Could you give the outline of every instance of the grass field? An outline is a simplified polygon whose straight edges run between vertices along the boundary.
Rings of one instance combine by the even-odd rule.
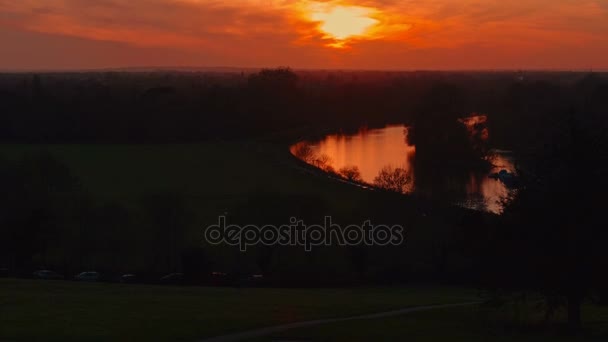
[[[260,189],[310,191],[311,182],[306,181],[308,177],[293,172],[287,167],[288,147],[278,144],[247,142],[213,142],[196,144],[130,145],[113,145],[109,144],[91,145],[82,144],[64,145],[0,145],[0,155],[16,158],[28,153],[48,152],[60,160],[66,163],[91,191],[109,198],[127,198],[151,191],[169,191],[200,198],[237,196]]]
[[[270,194],[278,199],[270,203],[289,203],[282,209],[286,220],[291,216],[299,216],[298,212],[306,209],[308,204],[300,204],[300,200],[307,197],[316,202],[324,202],[327,206],[324,212],[314,215],[315,223],[323,223],[323,214],[334,216],[334,222],[342,223],[358,214],[357,223],[362,223],[366,219],[385,224],[402,224],[408,229],[407,247],[399,260],[410,263],[412,269],[427,268],[433,257],[431,249],[442,245],[440,240],[449,238],[445,231],[451,219],[437,215],[430,215],[418,209],[418,202],[401,196],[390,196],[386,202],[383,194],[375,193],[317,175],[312,175],[289,154],[288,146],[280,143],[252,142],[209,142],[200,144],[134,145],[102,145],[83,144],[61,145],[20,145],[8,144],[0,145],[0,158],[18,159],[27,154],[47,152],[67,165],[73,174],[79,178],[83,186],[96,200],[118,202],[127,207],[136,207],[143,196],[166,192],[182,196],[194,217],[188,226],[187,237],[188,245],[200,247],[204,228],[218,222],[218,216],[249,206],[249,201],[255,201],[259,194]],[[224,248],[209,248],[210,259],[222,269],[231,269],[233,252]],[[136,258],[131,268],[143,269],[147,264]],[[244,216],[248,219],[251,213],[247,212]],[[262,225],[269,222],[256,222]]]
[[[412,306],[470,301],[476,299],[474,291],[450,288],[386,288],[318,290],[198,288],[178,288],[134,285],[84,284],[65,282],[42,282],[18,280],[0,280],[0,340],[30,341],[35,340],[75,341],[80,340],[194,340],[231,332],[304,320],[346,316],[383,311]],[[299,196],[308,195],[327,200],[330,214],[346,217],[354,212],[366,214],[365,205],[374,201],[382,209],[378,196],[364,190],[304,172],[290,156],[285,145],[264,143],[233,143],[216,142],[204,144],[165,145],[0,145],[0,157],[17,158],[25,154],[46,151],[65,163],[95,197],[102,200],[117,201],[128,207],[136,204],[140,197],[150,193],[169,192],[183,195],[196,216],[193,241],[198,246],[203,225],[217,222],[217,216],[257,192]],[[419,213],[417,207],[397,203],[399,218],[410,222],[407,241],[398,258],[391,253],[372,255],[371,263],[382,265],[391,261],[411,264],[408,269],[418,267],[434,256],[430,249],[448,236],[439,232],[449,220]],[[299,264],[290,259],[285,260],[285,266],[302,273],[302,263],[310,263],[314,274],[323,274],[316,265],[327,265],[327,272],[335,273],[349,263],[336,260],[337,253],[319,253],[312,262],[308,256]],[[235,253],[211,250],[214,259],[222,260]],[[333,257],[331,265],[326,261]]]
[[[585,331],[578,335],[570,335],[565,332],[563,315],[559,315],[548,322],[543,323],[543,317],[541,312],[527,313],[517,312],[513,308],[505,309],[486,308],[479,306],[472,306],[433,310],[408,314],[389,318],[350,321],[292,330],[262,338],[254,339],[258,341],[276,340],[297,341],[399,341],[422,342],[448,341],[453,342],[547,342],[608,341],[608,309],[588,305],[584,307]]]
[[[15,159],[27,154],[47,152],[66,164],[74,175],[80,179],[85,189],[103,200],[117,201],[129,206],[145,195],[164,192],[177,194],[186,198],[200,219],[216,217],[228,207],[242,200],[245,196],[260,192],[282,194],[312,195],[328,199],[337,206],[336,210],[348,211],[367,194],[362,190],[308,174],[297,168],[286,145],[255,142],[211,142],[198,144],[132,145],[90,145],[84,144],[62,145],[0,145],[0,157]]]
[[[325,318],[344,317],[414,306],[459,303],[480,300],[473,289],[434,286],[425,287],[393,288],[389,287],[342,289],[252,289],[150,286],[4,279],[0,281],[0,340],[19,341],[43,340],[48,341],[122,341],[131,340],[164,341],[172,340],[193,341],[223,334],[294,322]],[[588,305],[584,307],[585,334],[568,336],[557,322],[563,322],[563,316],[559,315],[546,324],[542,324],[542,314],[538,311],[532,312],[526,309],[511,307],[497,309],[475,306],[440,309],[387,318],[349,321],[291,330],[253,340],[354,341],[381,341],[406,340],[415,342],[446,341],[548,341],[606,341],[608,337],[608,309]]]
[[[70,170],[81,182],[84,188],[98,199],[132,205],[146,195],[167,192],[185,197],[201,221],[215,224],[218,215],[223,214],[226,209],[240,203],[246,198],[259,193],[299,197],[309,196],[325,201],[330,207],[327,211],[335,216],[347,216],[360,211],[366,204],[390,201],[394,201],[396,197],[377,194],[372,197],[370,191],[330,179],[319,173],[314,177],[309,168],[291,156],[288,146],[282,143],[250,142],[209,142],[193,144],[173,144],[155,145],[151,144],[115,145],[110,144],[30,145],[0,144],[0,158],[17,159],[29,154],[48,153],[68,166]],[[428,216],[422,214],[418,208],[425,201],[410,199],[407,206],[402,206],[400,214],[414,221],[424,216],[425,221],[429,220]],[[445,207],[434,203],[438,210],[445,214]],[[401,202],[409,201],[405,196],[398,196]],[[447,206],[456,213],[463,210]]]
[[[142,285],[88,284],[58,281],[38,281],[5,279],[0,281],[0,340],[30,341],[35,340],[69,341],[84,340],[91,341],[144,340],[148,341],[191,340],[259,327],[320,318],[340,317],[365,313],[371,313],[412,306],[446,303],[456,303],[476,300],[475,291],[446,287],[410,288],[311,289],[245,289],[147,286]]]

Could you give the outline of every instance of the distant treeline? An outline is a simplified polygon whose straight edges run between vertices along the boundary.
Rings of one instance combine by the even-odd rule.
[[[512,145],[515,131],[520,143],[524,138],[535,137],[539,125],[546,126],[553,116],[573,110],[596,110],[603,107],[608,96],[608,80],[605,74],[571,73],[534,73],[514,72],[492,73],[438,72],[293,72],[288,69],[272,69],[254,73],[123,73],[117,72],[83,73],[0,74],[0,140],[6,142],[72,143],[77,142],[106,143],[184,142],[260,138],[279,138],[292,139],[297,136],[318,134],[328,131],[352,131],[363,125],[380,126],[389,123],[411,123],[429,104],[443,101],[433,96],[438,86],[449,85],[458,93],[457,110],[462,117],[474,112],[489,115],[492,135],[496,145]],[[453,105],[448,101],[442,105]]]

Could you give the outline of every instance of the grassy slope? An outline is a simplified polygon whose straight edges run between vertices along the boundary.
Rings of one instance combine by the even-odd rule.
[[[201,242],[203,228],[216,223],[218,216],[235,207],[254,194],[260,192],[300,196],[311,196],[325,200],[329,206],[327,214],[337,217],[350,217],[351,213],[366,214],[366,205],[371,202],[378,203],[385,200],[382,195],[304,172],[290,155],[287,146],[280,144],[253,142],[211,142],[197,144],[153,145],[0,145],[0,155],[9,158],[18,158],[24,154],[46,151],[67,164],[75,175],[81,180],[85,188],[97,198],[120,202],[128,206],[136,205],[143,195],[160,192],[171,192],[185,196],[195,217],[190,230],[188,240],[197,245]],[[429,248],[441,244],[438,240],[449,237],[444,232],[446,219],[437,215],[425,215],[410,201],[397,204],[400,217],[399,221],[373,222],[405,225],[408,237],[402,260],[414,263],[427,261],[417,261],[418,255],[428,259]],[[224,260],[231,252],[222,248],[211,250],[211,254],[220,254],[219,260]]]
[[[239,201],[244,195],[261,191],[292,194],[314,194],[331,200],[346,210],[359,198],[366,196],[361,190],[342,184],[313,177],[296,169],[286,146],[278,144],[213,142],[197,144],[149,145],[0,145],[0,155],[16,158],[24,154],[47,151],[67,164],[90,192],[105,199],[120,201],[127,204],[137,200],[143,195],[159,192],[171,192],[186,196],[201,216],[208,213],[214,216],[224,211],[226,205]]]
[[[318,318],[343,316],[382,311],[416,305],[451,303],[475,300],[474,292],[462,289],[437,287],[400,289],[393,288],[329,289],[251,289],[167,287],[136,285],[86,284],[68,282],[15,280],[0,280],[0,340],[190,340],[252,328]]]
[[[279,153],[281,146],[252,143],[227,143],[217,142],[196,144],[132,145],[0,145],[0,153],[10,156],[17,156],[27,153],[47,151],[68,164],[75,174],[81,178],[86,187],[95,193],[111,198],[122,198],[139,195],[146,192],[166,190],[196,197],[224,196],[237,195],[256,189],[271,180],[270,184],[279,184],[293,179],[282,177],[283,173],[277,170],[263,158],[272,153]]]

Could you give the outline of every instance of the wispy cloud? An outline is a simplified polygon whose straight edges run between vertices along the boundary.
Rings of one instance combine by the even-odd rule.
[[[484,53],[484,65],[497,67],[536,66],[538,56],[546,56],[550,52],[560,55],[546,61],[547,66],[560,62],[564,67],[585,66],[601,62],[597,55],[608,50],[608,0],[383,0],[345,1],[335,0],[317,1],[331,4],[354,5],[373,8],[378,14],[378,31],[372,39],[353,40],[351,49],[344,51],[327,50],[324,34],[316,29],[320,26],[301,12],[309,0],[234,0],[228,1],[204,0],[0,0],[0,31],[48,37],[53,36],[73,43],[73,48],[64,47],[71,56],[83,52],[73,39],[120,44],[140,53],[141,64],[149,64],[151,60],[144,52],[154,48],[169,52],[163,64],[222,65],[228,63],[249,66],[284,64],[306,67],[377,67],[392,68],[415,67],[457,67],[474,66]],[[30,51],[42,46],[41,40],[31,39]],[[116,63],[116,51],[108,49],[107,60]],[[10,63],[0,55],[0,67]],[[11,49],[10,43],[3,43],[2,49]],[[103,67],[103,58],[96,58]]]

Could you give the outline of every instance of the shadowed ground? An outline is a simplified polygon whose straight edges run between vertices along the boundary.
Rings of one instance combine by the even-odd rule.
[[[311,320],[345,317],[400,309],[405,307],[457,303],[476,300],[475,291],[448,287],[413,288],[309,289],[250,289],[152,286],[146,285],[91,284],[57,281],[38,281],[4,279],[0,283],[0,340],[28,341],[33,340],[73,341],[80,340],[197,340],[247,330]]]

